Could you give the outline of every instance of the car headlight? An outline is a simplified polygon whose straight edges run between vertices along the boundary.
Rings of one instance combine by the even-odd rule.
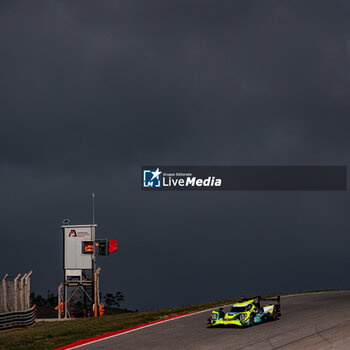
[[[217,314],[215,313],[214,315],[214,312],[211,316],[212,320],[216,320],[217,318]]]
[[[246,313],[242,313],[241,315],[240,313],[240,320],[243,321],[247,316],[247,314]]]

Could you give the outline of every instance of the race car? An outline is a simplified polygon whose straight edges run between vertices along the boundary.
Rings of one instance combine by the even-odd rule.
[[[272,298],[262,298],[260,295],[255,297],[247,298],[242,298],[232,306],[230,312],[225,313],[221,307],[218,311],[212,311],[212,313],[208,320],[209,327],[231,325],[245,327],[260,323],[269,320],[276,320],[281,316],[280,297]],[[264,301],[273,301],[275,303],[262,306],[260,303]]]

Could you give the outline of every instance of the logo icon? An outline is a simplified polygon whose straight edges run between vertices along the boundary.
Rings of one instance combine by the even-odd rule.
[[[161,170],[160,172],[158,167],[156,170],[144,170],[143,173],[143,187],[148,187],[152,188],[161,187]]]
[[[74,236],[72,237],[77,237],[76,231],[75,230],[71,230],[69,234],[69,237]]]

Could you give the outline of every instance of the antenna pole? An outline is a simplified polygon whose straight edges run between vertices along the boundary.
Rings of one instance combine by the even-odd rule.
[[[92,194],[92,223],[94,226],[95,222],[95,208],[94,204],[95,200],[95,195],[93,191]]]

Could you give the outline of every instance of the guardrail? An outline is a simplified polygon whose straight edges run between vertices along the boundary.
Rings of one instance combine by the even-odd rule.
[[[21,311],[15,311],[11,312],[3,313],[0,314],[0,331],[3,330],[11,328],[27,326],[31,325],[35,323],[36,315],[36,306],[33,306],[33,307],[27,310]]]

